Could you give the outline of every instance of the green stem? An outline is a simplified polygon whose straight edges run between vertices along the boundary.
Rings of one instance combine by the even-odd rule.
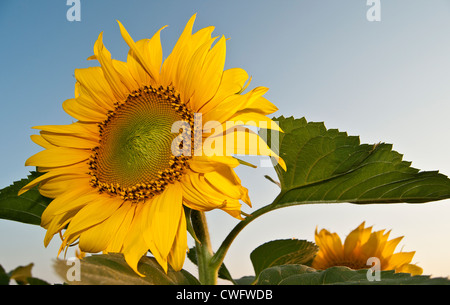
[[[195,246],[197,259],[197,263],[199,272],[199,280],[201,284],[208,285],[217,285],[218,272],[219,267],[214,266],[210,263],[213,256],[209,232],[204,212],[193,210],[191,212],[191,217],[193,228],[198,239],[195,242]]]
[[[226,254],[232,243],[237,236],[247,225],[260,216],[264,215],[268,212],[281,208],[290,206],[299,205],[298,203],[277,204],[278,200],[284,195],[284,192],[281,192],[274,201],[273,203],[263,207],[257,210],[236,225],[228,235],[222,243],[218,250],[213,256],[210,263],[215,268],[219,268],[224,260]]]
[[[272,204],[263,207],[255,211],[250,215],[236,225],[224,240],[216,253],[212,251],[211,243],[205,215],[204,212],[193,210],[191,210],[191,218],[194,231],[197,238],[195,242],[196,247],[197,263],[199,270],[199,281],[205,285],[217,285],[218,271],[222,264],[226,254],[232,243],[237,236],[247,225],[260,216],[277,209],[285,207],[299,205],[297,202],[280,204],[277,203],[284,194],[282,191],[273,202]]]

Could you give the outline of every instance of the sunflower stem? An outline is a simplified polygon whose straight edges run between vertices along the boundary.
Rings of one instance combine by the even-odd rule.
[[[204,212],[193,210],[191,212],[191,217],[193,228],[198,239],[195,241],[195,245],[197,259],[197,263],[199,272],[199,281],[204,285],[217,285],[218,272],[220,265],[218,267],[210,263],[214,254],[212,250],[209,232],[206,219]]]
[[[226,254],[232,243],[240,232],[250,223],[257,218],[271,211],[281,208],[290,206],[299,205],[294,203],[290,204],[278,204],[278,200],[285,194],[282,191],[273,202],[273,203],[265,206],[257,210],[252,213],[243,220],[238,223],[232,230],[224,240],[217,251],[213,256],[210,263],[212,265],[216,268],[219,268],[223,262]]]

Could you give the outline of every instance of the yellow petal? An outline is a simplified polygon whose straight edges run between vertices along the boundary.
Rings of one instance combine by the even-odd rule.
[[[184,204],[190,208],[202,211],[208,211],[214,209],[221,209],[233,216],[239,219],[242,219],[241,215],[241,205],[237,199],[234,199],[218,190],[207,182],[204,176],[205,175],[193,173],[189,175],[185,175],[181,181],[181,184],[183,188]]]
[[[117,102],[126,99],[128,90],[121,80],[120,74],[116,70],[113,65],[111,57],[111,53],[107,50],[103,43],[103,33],[100,33],[98,38],[94,46],[94,53],[96,58],[99,62],[103,71],[104,76],[112,90]]]
[[[33,166],[54,167],[70,165],[81,162],[85,161],[90,157],[91,152],[87,150],[82,150],[63,147],[57,147],[55,148],[47,149],[36,154],[32,156],[26,161],[25,166]]]
[[[381,251],[380,243],[382,236],[383,232],[382,231],[378,231],[372,233],[366,243],[364,243],[361,247],[361,253],[366,257],[381,257],[381,254],[380,249]]]
[[[382,266],[380,267],[384,270],[392,270],[405,264],[407,264],[411,262],[415,254],[415,250],[411,252],[399,252],[392,255],[389,259],[389,265],[387,266]]]
[[[278,109],[273,103],[272,103],[262,96],[252,100],[251,102],[247,104],[245,109],[253,112],[257,112],[266,115],[271,114],[279,110]]]
[[[32,129],[38,129],[44,131],[55,133],[68,134],[74,135],[82,137],[98,137],[98,124],[96,123],[77,122],[67,125],[46,125],[36,126]]]
[[[130,207],[129,205],[123,205],[116,210],[113,214],[104,221],[92,227],[81,233],[79,243],[79,247],[84,250],[82,251],[94,253],[104,251],[107,247],[112,238],[116,235],[119,228],[127,214]]]
[[[187,24],[184,30],[173,49],[171,53],[164,62],[161,69],[161,76],[160,81],[162,86],[174,85],[177,88],[186,88],[187,84],[186,80],[190,81],[186,74],[198,77],[189,71],[189,63],[193,64],[193,58],[196,53],[197,59],[202,58],[200,52],[198,52],[199,48],[203,45],[205,50],[207,49],[205,44],[212,44],[211,34],[215,27],[208,27],[201,29],[192,35],[192,29],[195,18],[194,14]],[[191,92],[187,92],[186,96],[190,97]],[[181,93],[185,90],[178,89]],[[181,100],[187,103],[189,100]],[[199,66],[191,66],[191,68]]]
[[[105,78],[104,73],[101,67],[87,67],[89,68],[76,69],[74,74],[77,81],[78,94],[77,99],[83,98],[88,100],[99,107],[103,109],[110,110],[114,109],[114,104],[117,100],[108,82]]]
[[[194,112],[198,109],[200,105],[195,105],[194,100],[190,101],[196,89],[202,90],[203,88],[198,87],[199,79],[201,76],[201,70],[206,57],[212,44],[214,40],[210,39],[196,49],[192,56],[189,60],[185,68],[179,70],[178,82],[173,84],[178,88],[179,88],[181,101],[183,101],[191,106],[191,108]]]
[[[322,229],[318,234],[316,229],[315,235],[315,239],[316,243],[319,247],[319,252],[322,253],[323,257],[330,261],[341,261],[344,256],[342,243],[340,237],[335,233],[330,233],[327,229]]]
[[[181,186],[178,182],[172,185],[168,185],[162,193],[154,197],[152,201],[145,203],[149,206],[147,215],[143,214],[144,229],[143,230],[144,238],[148,244],[150,244],[147,237],[151,237],[163,258],[167,257],[172,247],[179,224],[182,211],[182,199],[183,194]]]
[[[420,275],[423,273],[423,269],[420,267],[416,265],[412,264],[405,264],[400,267],[395,269],[396,272],[406,273],[410,273],[413,276]]]
[[[113,197],[99,196],[96,200],[91,202],[82,208],[73,218],[64,234],[64,237],[68,237],[79,234],[89,228],[102,222],[109,217],[120,207],[123,202],[123,200],[117,197]]]
[[[244,219],[241,215],[241,205],[239,201],[237,200],[226,200],[225,204],[221,209],[233,217],[240,220],[244,220]]]
[[[112,237],[111,241],[105,251],[108,252],[117,253],[122,252],[123,248],[124,241],[131,225],[135,212],[136,206],[137,205],[129,201],[125,201],[121,208],[126,209],[127,213],[123,216],[123,220],[120,225],[117,231]]]
[[[55,148],[56,146],[50,143],[46,140],[40,135],[31,135],[30,137],[33,142],[39,145],[44,148],[48,149],[51,148]]]
[[[249,111],[240,111],[230,118],[229,121],[233,122],[236,124],[250,126],[254,126],[260,128],[275,130],[281,132],[283,132],[276,122],[275,122],[266,116],[260,113]]]
[[[183,191],[183,198],[185,205],[192,209],[203,211],[208,211],[214,208],[216,206],[211,206],[206,198],[199,192],[194,189],[191,184],[188,178],[181,182],[181,184]]]
[[[136,43],[134,41],[128,33],[123,25],[118,21],[117,21],[119,25],[122,36],[130,48],[129,55],[127,61],[129,67],[131,67],[130,71],[136,80],[141,81],[146,79],[141,70],[145,71],[147,75],[151,77],[155,83],[159,83],[159,74],[162,62],[162,48],[160,40],[160,31],[166,27],[166,25],[157,31],[151,39],[147,39],[141,40]],[[135,63],[139,63],[140,67],[136,65]]]
[[[180,59],[184,49],[186,56],[191,54],[187,54],[187,50],[186,46],[190,38],[191,38],[193,25],[196,17],[195,13],[189,20],[186,25],[183,31],[173,49],[171,53],[164,62],[161,68],[161,83],[164,87],[172,84],[176,78],[177,74],[177,66],[183,61]]]
[[[56,198],[61,194],[69,189],[74,188],[85,188],[89,187],[89,176],[85,174],[64,174],[42,182],[39,186],[39,191],[43,196],[51,198]]]
[[[181,209],[182,214],[180,218],[180,221],[173,245],[168,258],[169,263],[175,271],[180,271],[183,267],[186,256],[186,253],[188,249],[187,238],[187,233],[186,218],[184,213],[184,209]]]
[[[67,225],[71,220],[76,213],[78,211],[71,211],[71,212],[58,215],[52,218],[50,222],[45,226],[43,227],[48,230],[47,231],[45,236],[44,239],[44,246],[47,247],[55,234],[58,233],[67,226]]]
[[[203,149],[206,156],[212,156],[252,155],[269,156],[274,158],[285,171],[286,169],[286,165],[283,159],[279,157],[276,153],[271,150],[260,136],[247,128],[236,125],[233,132],[232,129],[227,130],[227,134],[219,136],[211,137],[204,141]],[[211,143],[213,140],[216,143],[222,144],[222,147],[212,147]]]
[[[239,111],[244,110],[248,105],[252,104],[255,100],[259,98],[267,92],[269,88],[262,87],[258,87],[245,94],[241,95],[232,95],[226,99],[215,108],[209,112],[203,115],[204,121],[217,121],[221,123],[225,122],[233,116]]]
[[[225,62],[226,52],[226,39],[222,36],[221,38],[207,54],[205,59],[202,65],[201,70],[196,81],[194,93],[192,97],[192,106],[194,111],[198,111],[201,107],[215,95],[221,82]]]
[[[142,228],[142,215],[141,211],[143,205],[139,204],[136,207],[135,215],[133,219],[129,229],[127,235],[124,240],[123,249],[124,258],[128,264],[135,272],[141,276],[143,276],[138,270],[138,263],[144,254],[148,251],[148,247],[145,243],[141,228]]]
[[[356,251],[357,251],[361,244],[361,236],[363,232],[365,222],[363,222],[347,236],[344,242],[344,253],[345,257],[350,257],[350,255]]]
[[[42,131],[41,135],[45,140],[53,145],[63,147],[74,148],[87,149],[91,149],[99,145],[98,141],[91,138],[87,138],[65,134],[61,134],[53,133]]]
[[[240,163],[236,158],[229,156],[195,156],[189,160],[189,165],[190,169],[198,173],[205,173],[218,170],[224,166],[233,168],[237,167]]]
[[[383,257],[387,257],[392,255],[394,253],[395,249],[399,243],[403,238],[404,237],[398,237],[396,238],[391,240],[386,243],[385,245],[382,253]]]
[[[84,187],[86,188],[79,188],[69,191],[68,191],[54,199],[45,210],[42,215],[42,219],[48,220],[57,215],[63,214],[75,210],[79,210],[91,202],[98,200],[102,195],[99,194],[98,191],[92,188]],[[46,222],[43,221],[40,225],[45,226]]]
[[[80,121],[89,122],[99,122],[103,121],[106,117],[105,112],[100,112],[96,110],[86,107],[80,104],[77,99],[69,99],[63,102],[63,108],[66,113]]]
[[[215,187],[221,192],[234,199],[240,199],[244,196],[245,192],[239,181],[236,180],[234,176],[230,173],[231,169],[222,168],[220,172],[216,171],[210,172],[205,174],[205,178],[211,185]]]
[[[223,71],[222,78],[218,89],[213,98],[201,106],[199,110],[203,113],[207,113],[220,104],[224,99],[241,91],[245,83],[248,79],[248,75],[246,71],[240,68],[234,68]]]
[[[114,60],[113,58],[112,62],[114,67],[118,74],[121,81],[125,86],[126,87],[128,92],[132,92],[140,88],[140,86],[135,80],[129,70],[126,62],[118,61],[120,60]]]
[[[57,176],[64,175],[73,174],[78,172],[81,173],[85,171],[86,165],[84,164],[76,164],[71,166],[70,166],[48,172],[38,177],[26,185],[20,190],[18,194],[19,196],[30,189],[36,186],[40,183],[47,180],[51,179]]]

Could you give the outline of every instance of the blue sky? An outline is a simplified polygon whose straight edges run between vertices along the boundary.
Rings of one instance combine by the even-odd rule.
[[[129,1],[81,0],[81,22],[70,22],[65,18],[68,7],[65,0],[55,1],[5,0],[0,2],[0,32],[2,40],[0,51],[0,89],[2,93],[0,117],[2,148],[0,152],[1,175],[0,189],[25,176],[32,169],[24,166],[25,159],[40,150],[28,137],[35,132],[31,126],[50,124],[69,124],[73,119],[62,111],[61,103],[74,95],[74,69],[96,64],[85,59],[93,54],[93,45],[100,32],[104,31],[104,43],[116,59],[125,60],[128,49],[120,34],[116,20],[120,20],[135,40],[151,37],[162,25],[169,25],[162,33],[164,56],[168,55],[188,19],[197,12],[195,30],[214,24],[216,36],[225,35],[228,39],[226,68],[242,67],[253,77],[251,87],[264,86],[271,88],[265,96],[279,107],[278,115],[304,117],[310,121],[324,121],[328,128],[337,128],[351,135],[359,135],[363,143],[389,142],[415,167],[424,170],[437,170],[450,176],[450,85],[450,2],[443,0],[411,0],[381,1],[381,22],[370,22],[365,18],[368,7],[365,0],[334,1],[330,0],[302,1],[298,0],[192,1]],[[406,236],[400,244],[404,251],[417,251],[413,261],[423,267],[424,273],[439,276],[450,276],[450,221],[450,200],[419,205],[404,204],[361,206],[345,204],[292,207],[263,216],[245,228],[232,246],[225,262],[235,278],[253,273],[248,256],[253,249],[264,242],[279,238],[295,238],[313,240],[315,227],[326,228],[344,236],[363,221],[377,229],[392,229],[391,237]],[[60,281],[53,274],[50,267],[60,245],[56,237],[47,250],[43,245],[44,230],[39,227],[0,220],[0,263],[8,270],[31,262],[35,263],[35,275],[51,281]],[[277,187],[262,177],[266,174],[277,176],[271,168],[239,168],[238,173],[249,191],[254,207],[244,209],[247,213],[271,202],[278,193]],[[214,247],[218,247],[237,221],[220,211],[207,213]],[[187,263],[186,268],[194,273],[196,269]]]

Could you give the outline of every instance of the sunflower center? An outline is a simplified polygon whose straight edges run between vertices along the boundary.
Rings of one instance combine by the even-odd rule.
[[[95,147],[89,163],[91,171],[91,185],[101,192],[107,192],[120,195],[123,199],[140,200],[151,197],[163,191],[166,185],[180,179],[183,172],[187,165],[188,156],[179,155],[175,156],[172,153],[173,142],[181,149],[185,141],[178,141],[181,130],[177,133],[173,131],[174,122],[186,121],[192,128],[193,122],[193,115],[180,101],[172,89],[145,87],[132,93],[124,102],[117,103],[115,109],[108,113],[108,118],[99,125],[100,135],[99,146]]]

